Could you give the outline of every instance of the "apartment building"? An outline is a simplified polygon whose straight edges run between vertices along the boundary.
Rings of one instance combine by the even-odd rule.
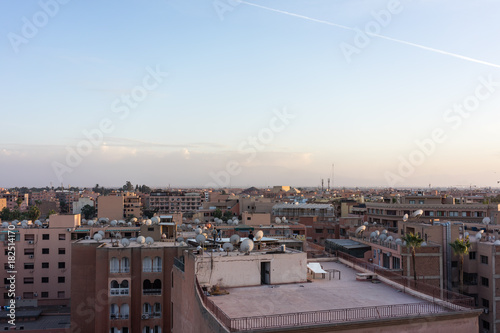
[[[142,205],[141,198],[133,192],[127,192],[123,193],[117,193],[107,196],[99,196],[97,199],[97,206],[96,204],[98,218],[105,217],[111,220],[118,220],[127,219],[135,217],[138,218],[142,217]]]
[[[311,216],[317,216],[319,222],[320,221],[335,222],[335,211],[334,207],[330,204],[319,204],[297,203],[280,203],[273,206],[272,210],[272,214],[273,218],[278,217],[286,217],[290,221],[299,222],[300,217]]]
[[[458,221],[476,223],[480,223],[484,217],[489,217],[493,224],[500,224],[499,204],[485,204],[473,202],[469,203],[457,203],[458,201],[451,197],[429,196],[408,196],[395,199],[393,203],[369,202],[366,203],[366,213],[368,222],[382,224],[388,227],[396,227],[399,220],[406,214],[410,215],[417,210],[421,209],[424,213],[420,219],[433,220]]]
[[[170,332],[172,307],[171,302],[172,279],[171,271],[174,264],[174,259],[182,254],[183,247],[171,239],[156,241],[152,244],[138,243],[132,240],[129,244],[105,239],[99,242],[92,239],[80,239],[72,244],[72,271],[71,332],[120,333],[140,332],[145,333],[155,333]]]
[[[29,223],[25,228],[18,224],[14,230],[16,239],[15,245],[16,289],[17,306],[69,305],[71,288],[70,251],[71,233],[74,228],[80,225],[80,215],[52,215],[49,224],[38,225]],[[0,237],[4,248],[5,256],[2,256],[1,263],[5,269],[1,270],[0,278],[2,278],[6,286],[10,284],[6,278],[11,274],[7,273],[8,266],[7,257],[8,252],[7,229],[4,224]],[[5,290],[4,295],[5,306],[10,301]]]
[[[185,213],[190,213],[195,212],[202,207],[205,197],[200,194],[202,193],[187,193],[180,191],[164,191],[162,192],[151,192],[146,199],[145,206],[152,210],[154,210],[161,214],[178,212]]]

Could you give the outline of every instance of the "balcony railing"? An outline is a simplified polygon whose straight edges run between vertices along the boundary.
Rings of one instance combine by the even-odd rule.
[[[129,288],[111,288],[110,291],[110,295],[113,296],[122,296],[129,295]]]
[[[129,318],[129,314],[110,314],[110,319],[112,320],[127,319]]]
[[[181,270],[183,273],[185,268],[184,262],[179,259],[175,257],[174,258],[174,266]]]
[[[160,266],[153,266],[153,272],[160,272],[162,271],[162,267]]]
[[[161,295],[161,289],[143,289],[143,295]]]
[[[129,273],[130,271],[130,267],[124,267],[122,268],[121,268],[120,272],[123,273]]]

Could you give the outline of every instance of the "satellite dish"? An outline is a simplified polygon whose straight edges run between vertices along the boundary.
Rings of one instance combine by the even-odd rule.
[[[500,245],[500,240],[496,240],[494,243],[494,245]]]
[[[482,229],[480,232],[476,233],[475,238],[477,239],[475,240],[480,240],[482,237],[482,231],[481,233]]]
[[[233,251],[234,249],[234,248],[233,244],[229,243],[224,243],[223,246],[224,251],[229,252],[229,251]]]
[[[388,232],[385,228],[383,231],[382,229],[382,234],[387,234]]]
[[[145,242],[145,237],[143,236],[138,236],[136,240],[136,242],[140,244],[144,244]]]
[[[393,236],[388,236],[386,240],[387,241],[393,241],[394,240]]]
[[[28,228],[28,224],[27,223],[23,221],[22,223],[21,221],[21,225],[23,229],[24,229]]]
[[[199,219],[195,219],[194,222],[194,223],[199,224],[200,222],[200,220]]]
[[[366,226],[364,225],[359,227],[358,227],[355,232],[355,235],[359,235],[366,230]]]
[[[468,237],[470,235],[469,232],[465,232],[464,235],[464,237]]]
[[[367,222],[364,222],[364,225],[367,226],[369,225],[369,222],[365,221]]]
[[[122,225],[126,223],[125,222],[124,220],[120,220],[119,219],[118,224]]]
[[[234,219],[232,224],[234,225],[238,225],[239,224],[239,220],[236,219],[235,221]]]
[[[122,246],[124,247],[128,247],[130,244],[130,243],[129,239],[123,238],[121,241]]]
[[[94,233],[93,239],[98,242],[100,242],[102,239],[103,238],[101,234],[97,233],[95,235]]]
[[[424,210],[420,209],[416,211],[412,214],[412,218],[413,217],[417,218],[422,216],[424,212],[422,211]]]
[[[398,237],[395,241],[395,243],[401,245],[402,244],[402,240],[399,238]]]
[[[263,233],[264,232],[260,230],[258,231],[257,231],[254,237],[254,238],[256,241],[260,241],[264,235]]]
[[[195,239],[197,243],[201,244],[205,242],[206,238],[205,235],[201,234],[200,234],[198,235],[197,235]]]
[[[136,223],[137,221],[137,217],[136,219],[135,217],[131,219],[129,223],[131,222]]]
[[[179,237],[178,239],[177,237],[177,242],[183,242],[184,240],[184,238],[183,237]]]
[[[117,221],[116,220],[112,220],[110,223],[111,226],[116,226],[117,225]]]
[[[160,218],[156,216],[151,219],[152,224],[159,224],[160,220]]]
[[[233,244],[238,244],[240,241],[240,236],[236,234],[235,234],[231,236],[230,239],[230,243]]]
[[[116,232],[115,235],[115,236],[117,239],[121,239],[122,237],[121,233],[120,232]]]
[[[152,225],[152,221],[153,220],[149,219],[147,220],[146,220],[145,224],[148,225]]]
[[[198,235],[202,233],[202,229],[200,228],[196,228],[195,230],[195,234]]]
[[[147,245],[152,245],[154,243],[154,239],[151,237],[146,237],[145,242]]]
[[[407,221],[409,217],[408,214],[404,214],[403,218],[402,218],[405,223]]]
[[[422,242],[421,245],[422,246],[427,246],[427,243],[426,242]]]
[[[287,223],[288,222],[286,218],[287,217],[282,217],[282,221],[283,223]]]
[[[132,226],[132,222],[128,222],[127,225],[127,226],[131,227],[129,226]]]
[[[167,236],[164,232],[161,237],[162,239],[166,239],[167,237]]]
[[[241,244],[240,247],[240,251],[247,253],[248,253],[253,250],[254,246],[254,242],[253,241],[249,239],[245,239]]]
[[[8,228],[9,224],[8,222],[2,222],[2,228]]]
[[[103,238],[105,235],[104,231],[100,230],[99,229],[98,234],[100,234]]]
[[[92,227],[94,225],[94,221],[93,220],[89,220],[91,221],[88,221],[87,225],[88,224],[89,227],[90,225]]]
[[[35,221],[35,225],[40,226],[42,226],[43,225],[41,221],[37,220]]]
[[[280,223],[281,221],[282,220],[278,217],[275,218],[275,223]]]
[[[188,245],[184,242],[180,242],[180,244],[178,245],[182,246],[186,246]]]
[[[379,237],[379,239],[383,241],[386,240],[387,236],[387,234],[382,233]]]
[[[370,235],[370,239],[377,238],[378,236],[376,232],[372,232]]]
[[[489,217],[485,217],[484,219],[483,217],[482,223],[487,224],[488,224],[492,221],[491,220]]]

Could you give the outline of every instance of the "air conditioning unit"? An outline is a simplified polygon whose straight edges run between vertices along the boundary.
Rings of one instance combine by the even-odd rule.
[[[487,314],[489,313],[489,308],[484,308],[484,313]]]
[[[6,285],[5,288],[5,289],[9,289],[10,287],[10,285]]]
[[[38,294],[36,293],[33,294],[34,297],[38,297]]]
[[[85,240],[89,240],[92,238],[89,236],[85,236]]]
[[[33,259],[34,257],[34,255],[29,255],[29,259]]]
[[[28,241],[28,244],[34,244],[34,241]]]
[[[20,296],[16,296],[16,300],[20,300],[23,298]]]
[[[142,319],[149,319],[149,314],[143,314],[142,317]]]

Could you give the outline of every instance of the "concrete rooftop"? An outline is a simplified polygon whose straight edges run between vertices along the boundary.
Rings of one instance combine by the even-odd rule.
[[[265,285],[252,287],[232,288],[225,289],[231,294],[209,297],[213,302],[231,318],[312,311],[390,305],[416,303],[426,303],[423,300],[398,291],[382,283],[377,284],[365,281],[356,281],[356,271],[342,263],[330,262],[320,262],[325,270],[334,269],[341,271],[341,281],[336,273],[334,278],[328,281],[328,275],[323,279],[314,279],[312,283],[291,284],[271,286]],[[443,312],[448,311],[443,308]]]

